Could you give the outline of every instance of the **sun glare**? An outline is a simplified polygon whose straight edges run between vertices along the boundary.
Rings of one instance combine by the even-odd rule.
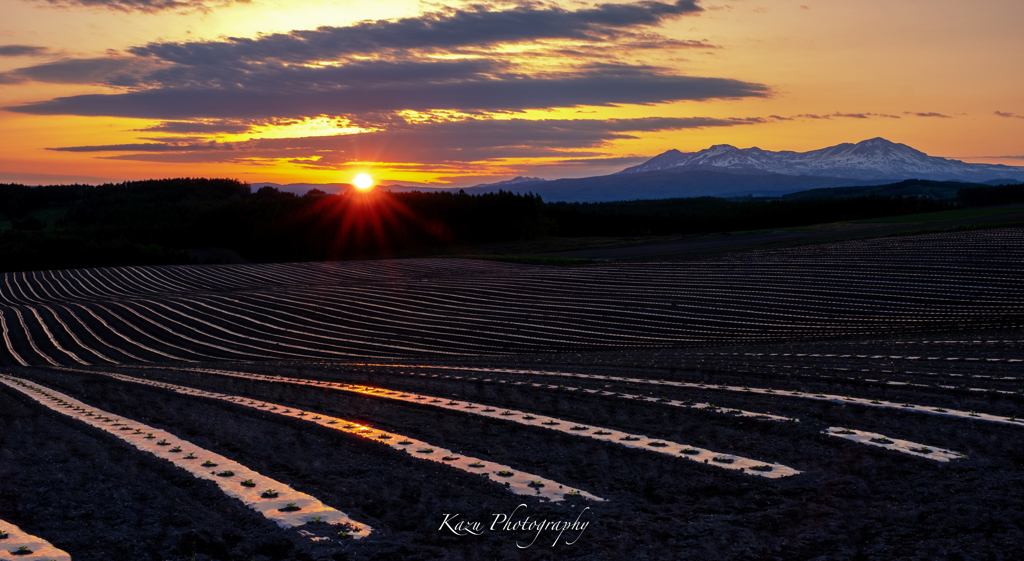
[[[366,190],[373,186],[374,183],[372,178],[367,174],[363,173],[357,175],[353,180],[353,185],[357,188],[361,190]]]

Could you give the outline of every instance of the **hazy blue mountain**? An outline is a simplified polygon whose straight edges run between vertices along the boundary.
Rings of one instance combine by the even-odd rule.
[[[489,184],[480,184],[466,189],[467,192],[485,190],[491,191],[504,190],[520,190],[525,187],[548,181],[543,178],[518,176],[513,179]]]
[[[613,175],[573,179],[563,179],[523,184],[515,188],[504,188],[514,192],[539,194],[545,201],[592,202],[710,196],[721,197],[754,196],[758,197],[777,196],[814,188],[877,184],[879,182],[829,177],[793,176],[761,172],[726,172],[714,169],[689,170],[683,171],[657,171],[626,175]],[[484,185],[465,189],[467,193],[474,194],[498,190]]]

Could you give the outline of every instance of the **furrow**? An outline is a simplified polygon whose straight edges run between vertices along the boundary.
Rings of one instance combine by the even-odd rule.
[[[180,369],[182,370],[274,382],[321,387],[369,396],[423,405],[556,431],[677,457],[683,457],[724,468],[769,478],[779,478],[800,474],[798,470],[777,463],[770,464],[739,456],[718,453],[708,450],[668,441],[663,441],[612,429],[580,425],[562,419],[541,415],[534,415],[516,410],[498,410],[492,407],[466,401],[442,400],[435,396],[392,391],[373,387],[331,382],[321,382],[231,371],[208,369]]]
[[[686,382],[642,379],[614,376],[591,375],[576,373],[527,370],[426,365],[378,364],[351,364],[355,366],[413,368],[521,374],[587,379],[684,388],[760,394],[845,404],[854,404],[879,408],[884,408],[963,419],[971,419],[1007,425],[1024,427],[1024,419],[1020,419],[970,411],[965,411],[863,398],[796,391],[787,391],[759,388]]]
[[[258,473],[228,458],[201,448],[170,433],[131,420],[114,418],[112,414],[92,407],[67,395],[9,375],[0,375],[0,383],[20,392],[48,408],[116,436],[138,449],[168,461],[199,478],[214,482],[224,493],[243,502],[246,506],[262,514],[283,528],[290,528],[303,525],[317,518],[324,522],[353,527],[357,538],[365,537],[372,531],[370,527],[352,520],[344,513],[325,505],[313,497],[297,491],[282,483]],[[270,496],[264,496],[267,489],[277,490]]]
[[[555,481],[494,462],[457,454],[451,450],[434,446],[425,442],[392,432],[374,429],[367,425],[279,404],[253,400],[239,396],[206,391],[184,386],[155,381],[114,373],[70,369],[66,370],[95,374],[99,373],[122,381],[161,388],[185,395],[221,400],[275,414],[315,423],[323,427],[337,430],[382,444],[408,453],[416,458],[438,462],[470,473],[483,475],[503,485],[510,491],[516,494],[536,497],[556,502],[563,500],[566,495],[578,495],[594,501],[603,501],[604,499],[578,489],[563,485]]]

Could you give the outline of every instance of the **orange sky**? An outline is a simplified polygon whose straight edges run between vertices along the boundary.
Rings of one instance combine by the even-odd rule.
[[[345,182],[364,171],[379,181],[463,185],[534,174],[547,178],[607,174],[672,148],[691,152],[716,144],[803,151],[880,136],[935,155],[978,162],[1024,165],[1024,39],[1019,32],[1024,6],[1019,0],[795,0],[751,0],[622,4],[629,13],[587,2],[493,3],[485,8],[409,1],[53,0],[0,0],[0,108],[0,173],[0,181],[48,183],[186,176],[227,176],[254,182]]]

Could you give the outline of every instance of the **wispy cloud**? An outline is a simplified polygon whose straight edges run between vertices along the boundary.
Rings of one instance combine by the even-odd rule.
[[[0,57],[33,56],[39,56],[47,54],[49,52],[49,48],[45,47],[24,45],[0,45]]]
[[[344,27],[333,27],[213,41],[149,43],[109,57],[62,60],[0,73],[0,83],[39,82],[100,85],[122,89],[121,93],[78,95],[5,108],[27,114],[129,117],[169,121],[301,119],[325,115],[353,120],[402,111],[500,112],[593,105],[643,104],[770,96],[770,87],[737,79],[682,75],[663,67],[620,61],[607,53],[601,58],[555,56],[560,49],[603,49],[623,39],[629,42],[664,42],[673,46],[713,48],[704,41],[663,38],[649,30],[666,20],[703,11],[694,0],[678,0],[672,3],[648,1],[600,5],[574,10],[532,1],[501,10],[489,3],[442,10],[408,18],[364,22]],[[509,42],[552,55],[539,65],[536,55],[496,55],[486,49]]]
[[[251,0],[29,0],[35,3],[53,7],[66,8],[79,7],[108,9],[123,12],[136,12],[153,13],[169,11],[206,11],[235,3],[249,3]]]
[[[408,18],[362,22],[351,26],[337,27],[326,26],[315,29],[270,34],[254,38],[230,38],[220,41],[153,43],[131,49],[131,53],[186,65],[233,65],[251,61],[297,63],[328,60],[359,54],[380,54],[395,51],[448,50],[469,46],[478,46],[560,39],[604,42],[633,27],[657,25],[669,19],[702,11],[695,0],[679,0],[671,4],[647,1],[624,4],[604,4],[574,11],[532,2],[510,9],[495,10],[489,5],[475,5],[465,9],[449,9]]]
[[[555,157],[570,159],[605,155],[599,150],[611,141],[637,138],[636,134],[644,132],[736,126],[765,123],[762,118],[653,118],[600,120],[594,119],[569,120],[475,119],[395,126],[388,130],[336,136],[253,140],[242,142],[156,142],[110,145],[59,147],[51,150],[84,153],[128,153],[110,157],[118,160],[214,162],[286,158],[303,166],[334,169],[359,161],[421,163],[441,163],[474,162],[515,158]]]
[[[219,120],[214,122],[168,121],[153,126],[135,130],[139,132],[149,132],[188,135],[240,134],[251,130],[252,124]]]
[[[1019,115],[1014,113],[998,111],[998,110],[993,113],[999,117],[1010,118],[1024,119],[1024,115]]]
[[[337,169],[358,162],[387,162],[392,169],[428,167],[448,173],[490,162],[500,166],[520,158],[558,158],[565,166],[594,167],[636,162],[606,160],[608,145],[650,132],[762,124],[769,118],[716,118],[564,119],[530,120],[510,117],[527,110],[601,106],[642,105],[773,96],[770,86],[733,77],[693,76],[663,65],[642,62],[652,49],[719,49],[705,39],[665,38],[656,26],[704,11],[695,0],[602,4],[569,9],[545,2],[480,3],[456,8],[442,8],[418,16],[212,41],[154,42],[96,58],[66,58],[0,73],[0,83],[47,83],[94,85],[114,89],[105,93],[60,97],[4,108],[22,114],[96,116],[149,119],[158,123],[136,130],[143,137],[116,144],[54,147],[55,151],[91,154],[108,159],[181,163],[222,162],[256,165],[287,161],[306,168]],[[236,135],[318,120],[365,132],[327,136],[252,139],[239,142],[213,141],[219,135]],[[149,12],[225,5],[229,1],[167,0],[53,0],[46,3],[61,6],[91,6]],[[823,118],[854,115],[837,113]]]
[[[518,74],[487,77],[466,68],[462,77],[449,76],[449,63],[424,63],[408,65],[409,73],[384,72],[379,76],[353,82],[350,76],[365,68],[290,69],[248,77],[245,85],[162,87],[117,94],[96,94],[57,98],[53,100],[5,108],[11,111],[39,115],[72,115],[130,117],[169,120],[184,120],[210,118],[233,119],[299,118],[323,115],[345,116],[369,112],[448,110],[473,111],[517,111],[536,108],[570,107],[587,105],[646,104],[685,100],[701,100],[768,96],[770,92],[768,86],[731,79],[679,76],[642,68],[618,67],[588,68],[573,72],[536,76]],[[277,81],[273,76],[283,74],[292,77],[286,81]]]
[[[144,85],[145,76],[160,67],[153,62],[135,57],[123,57],[119,56],[83,59],[66,59],[13,70],[0,74],[0,83],[40,82],[45,83],[100,85],[119,87],[138,87]]]
[[[913,116],[929,118],[938,118],[949,119],[954,117],[936,112],[913,112],[907,111],[903,114]]]
[[[809,113],[794,115],[795,116],[770,115],[768,119],[776,121],[813,120],[830,120],[836,118],[861,119],[883,118],[888,119],[900,119],[901,117],[896,115],[866,112],[836,112],[827,114],[813,114]]]
[[[876,113],[867,112],[857,113],[849,113],[836,112],[829,114],[799,114],[794,117],[800,119],[825,120],[829,120],[835,118],[845,118],[860,119],[881,118],[898,119],[902,117],[896,115]],[[773,116],[773,118],[787,120],[781,117]]]

